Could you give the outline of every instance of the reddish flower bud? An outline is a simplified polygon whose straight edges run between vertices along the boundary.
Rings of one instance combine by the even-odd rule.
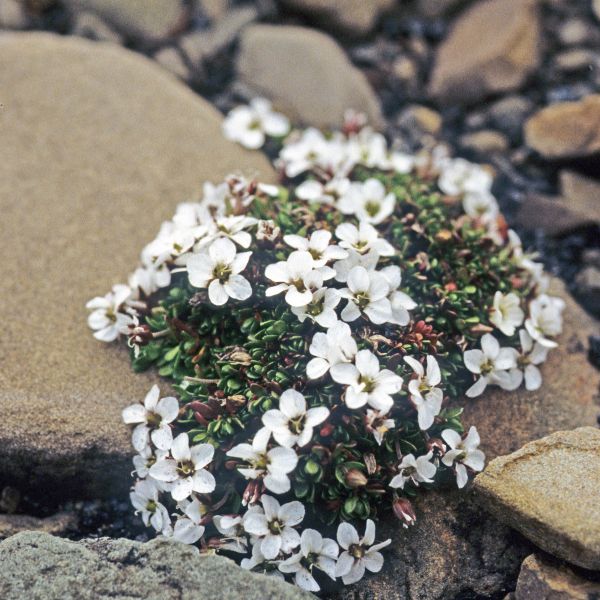
[[[321,428],[319,433],[321,437],[326,437],[330,436],[333,432],[334,428],[333,424],[329,423],[325,423]]]
[[[353,489],[366,486],[368,480],[364,473],[354,467],[346,472],[345,477],[345,481],[348,486]]]
[[[393,511],[395,515],[402,523],[405,528],[414,525],[416,521],[416,515],[413,507],[410,501],[405,498],[395,497],[393,504]]]

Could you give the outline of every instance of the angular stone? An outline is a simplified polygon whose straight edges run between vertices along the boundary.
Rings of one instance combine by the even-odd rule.
[[[338,595],[345,600],[384,598],[388,600],[453,600],[464,597],[495,597],[514,584],[522,560],[533,549],[524,538],[488,514],[477,504],[468,490],[443,490],[424,494],[415,501],[416,525],[406,531],[393,519],[386,520],[378,530],[378,539],[392,538],[383,571],[375,577],[368,578]],[[600,374],[586,361],[587,336],[597,330],[597,325],[565,291],[563,285],[553,279],[551,293],[561,295],[567,304],[564,314],[564,330],[560,340],[561,346],[549,355],[549,359],[542,367],[544,382],[539,392],[527,392],[524,388],[511,393],[490,387],[478,400],[461,399],[457,404],[464,406],[463,421],[466,427],[474,424],[480,433],[483,449],[488,460],[517,449],[527,442],[557,430],[594,424],[598,410],[595,399],[600,381]]]
[[[459,17],[453,29],[438,50],[429,88],[430,94],[443,104],[457,102],[470,104],[490,94],[518,89],[524,82],[529,74],[538,67],[540,60],[540,26],[536,0],[487,0],[475,4]]]
[[[488,388],[483,396],[473,400],[463,399],[458,403],[465,408],[462,419],[466,426],[475,425],[480,433],[482,445],[488,460],[515,451],[526,443],[559,430],[595,425],[599,409],[597,402],[600,383],[600,372],[587,361],[588,337],[600,330],[598,323],[581,308],[566,291],[564,284],[556,279],[552,279],[549,293],[562,297],[566,304],[563,314],[563,332],[559,338],[559,347],[549,353],[547,361],[541,366],[543,384],[538,391],[527,391],[523,387],[511,393],[497,388]]]
[[[124,539],[112,539],[104,538],[73,542],[41,533],[28,532],[16,535],[0,543],[0,593],[3,600],[21,600],[25,598],[96,600],[129,600],[137,597],[152,600],[311,600],[312,595],[276,578],[243,570],[227,558],[212,555],[201,556],[190,546],[166,540],[154,540],[145,544]]]
[[[89,298],[106,292],[115,282],[124,281],[137,262],[140,249],[156,232],[162,220],[170,217],[176,204],[197,195],[204,180],[217,181],[237,169],[269,179],[274,175],[263,155],[248,152],[222,138],[218,112],[153,62],[117,46],[41,33],[0,35],[0,86],[3,106],[0,111],[0,206],[2,211],[1,262],[2,365],[0,376],[0,484],[43,491],[44,496],[114,496],[129,485],[129,435],[120,418],[121,408],[143,397],[154,378],[132,373],[126,348],[98,343],[87,329],[85,303]]]
[[[328,28],[353,35],[361,36],[370,33],[376,25],[381,14],[393,7],[395,0],[279,0],[283,5],[315,19],[319,23]]]
[[[525,140],[528,146],[546,158],[555,159],[585,157],[600,152],[600,94],[595,94],[573,102],[562,102],[551,105],[542,109],[529,118],[525,125]]]
[[[327,127],[340,127],[346,109],[354,109],[366,113],[371,123],[376,126],[380,123],[381,117],[379,102],[363,74],[350,63],[343,50],[332,38],[322,33],[302,27],[288,26],[254,25],[247,28],[242,35],[237,67],[240,78],[255,94],[265,96],[292,119],[308,125]]]
[[[600,582],[587,580],[565,565],[559,563],[549,558],[534,554],[527,557],[523,563],[520,572],[515,593],[515,600],[595,600],[600,597]]]
[[[61,512],[44,518],[39,518],[27,515],[13,514],[10,515],[0,514],[0,540],[4,539],[25,531],[39,531],[54,535],[64,535],[74,532],[78,525],[78,518],[74,513],[66,512]]]
[[[185,25],[186,12],[182,0],[64,0],[65,5],[76,11],[86,10],[94,13],[106,20],[123,33],[135,38],[139,38],[149,41],[159,41],[172,35]]]
[[[600,487],[600,429],[589,427],[583,427],[575,430],[558,432],[530,443],[511,455],[499,457],[488,464],[486,470],[475,478],[474,488],[483,506],[492,512],[496,517],[520,532],[545,551],[583,568],[595,570],[600,570],[600,505],[597,500]]]
[[[528,230],[539,230],[550,236],[561,236],[577,230],[594,224],[597,220],[586,211],[578,210],[562,197],[551,197],[533,193],[527,195],[516,216],[516,225]],[[591,197],[589,201],[596,201]]]

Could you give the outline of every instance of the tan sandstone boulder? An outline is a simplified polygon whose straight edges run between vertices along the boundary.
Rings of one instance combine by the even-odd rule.
[[[125,279],[136,263],[139,251],[179,203],[198,195],[204,180],[216,181],[235,169],[272,178],[270,165],[262,155],[245,151],[221,137],[219,113],[149,60],[118,47],[40,33],[0,35],[0,204],[2,213],[1,262],[2,365],[0,373],[0,482],[19,488],[32,487],[50,496],[116,495],[128,482],[130,449],[127,429],[121,424],[120,409],[144,396],[152,377],[132,374],[126,349],[94,341],[86,323],[85,301]]]

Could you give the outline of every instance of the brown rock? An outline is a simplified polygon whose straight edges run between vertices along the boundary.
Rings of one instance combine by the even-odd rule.
[[[92,12],[106,20],[124,34],[149,41],[159,41],[169,37],[185,25],[186,14],[183,3],[179,0],[64,0],[65,4],[74,11],[84,10]]]
[[[381,14],[394,6],[394,0],[280,0],[283,5],[315,19],[319,23],[328,28],[353,35],[361,36],[370,33],[375,27]]]
[[[593,0],[592,5],[593,10],[597,18],[600,20],[600,0]]]
[[[354,109],[366,113],[371,123],[376,126],[380,123],[381,117],[379,102],[363,74],[350,63],[341,47],[329,36],[307,28],[290,26],[254,25],[247,28],[242,35],[237,67],[241,81],[257,94],[270,98],[276,106],[294,120],[310,125],[326,127],[340,127],[346,109]]]
[[[13,29],[22,29],[28,26],[28,19],[23,4],[15,0],[3,0],[0,4],[0,28]]]
[[[597,500],[600,487],[600,430],[592,427],[584,427],[575,430],[558,432],[530,443],[511,455],[499,457],[488,464],[485,471],[476,477],[474,487],[482,505],[493,513],[496,517],[520,532],[545,551],[581,567],[594,570],[600,569],[600,505]]]
[[[272,177],[269,163],[258,153],[248,152],[222,138],[218,112],[150,60],[116,46],[40,33],[5,34],[0,37],[0,87],[3,91],[0,112],[0,199],[3,227],[0,239],[1,265],[2,363],[0,377],[0,483],[24,488],[29,486],[48,496],[116,495],[129,485],[129,435],[120,418],[120,409],[144,396],[153,378],[132,373],[125,348],[97,343],[87,329],[85,302],[94,295],[105,293],[113,283],[125,280],[138,258],[140,248],[154,235],[163,219],[170,217],[177,203],[195,196],[205,180],[216,181],[235,169]]]
[[[440,132],[443,123],[442,116],[436,111],[423,105],[411,105],[402,111],[398,119],[398,126],[415,132],[419,134],[425,133],[435,135]]]
[[[156,53],[153,58],[163,67],[181,79],[186,80],[190,78],[190,72],[179,51],[173,47],[165,47]]]
[[[78,519],[75,514],[67,512],[61,512],[45,518],[41,518],[25,515],[10,515],[0,514],[0,540],[5,539],[13,535],[26,531],[37,531],[60,536],[73,532],[77,529],[78,523]]]
[[[570,568],[548,558],[535,554],[527,557],[523,563],[517,584],[515,595],[515,600],[594,600],[600,597],[600,582],[589,581],[577,574]]]
[[[600,222],[600,181],[584,176],[572,171],[562,170],[559,175],[561,190],[562,194],[569,206],[581,213],[586,214],[595,220]]]
[[[466,134],[460,136],[460,142],[463,147],[483,154],[488,153],[499,153],[506,151],[509,146],[509,142],[505,135],[497,131],[491,130],[482,130]]]
[[[532,193],[528,195],[518,211],[516,218],[516,224],[525,229],[532,230],[540,230],[550,236],[561,236],[581,228],[595,224],[595,218],[587,212],[580,212],[576,207],[569,205],[565,198],[559,197],[550,197]]]
[[[598,412],[598,401],[600,374],[587,360],[588,336],[599,331],[598,323],[583,310],[565,290],[564,285],[558,280],[553,280],[550,289],[551,294],[561,296],[565,301],[563,332],[559,339],[560,347],[549,353],[547,361],[542,365],[543,385],[538,391],[528,391],[522,388],[514,392],[503,391],[493,387],[478,399],[460,401],[464,407],[463,420],[466,426],[475,425],[480,433],[482,445],[488,460],[515,451],[526,443],[559,430],[595,425]]]
[[[558,103],[542,109],[529,118],[525,125],[525,138],[527,145],[546,158],[553,159],[588,156],[600,152],[600,94],[588,96],[579,101]]]
[[[518,89],[530,73],[538,67],[540,59],[539,51],[540,29],[536,0],[487,0],[475,4],[459,17],[452,31],[438,49],[429,89],[430,94],[443,104],[455,102],[471,103],[491,94]]]
[[[98,41],[102,41],[111,42],[117,44],[123,44],[123,37],[107,25],[105,21],[94,13],[84,11],[77,14],[74,21],[71,34]]]

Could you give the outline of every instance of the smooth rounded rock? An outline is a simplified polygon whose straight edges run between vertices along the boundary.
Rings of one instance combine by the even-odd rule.
[[[343,50],[333,39],[325,34],[303,27],[289,26],[253,25],[245,29],[241,37],[237,68],[241,80],[257,95],[263,95],[272,100],[276,106],[292,119],[307,125],[340,128],[346,109],[353,109],[366,113],[372,125],[377,126],[382,119],[378,100],[363,74],[350,63]]]
[[[219,113],[151,61],[116,46],[40,33],[0,35],[0,140],[0,205],[2,210],[1,263],[2,364],[0,379],[0,484],[36,490],[41,502],[53,496],[113,496],[127,487],[129,480],[130,435],[121,421],[121,409],[143,397],[154,378],[132,373],[126,348],[96,342],[87,326],[85,303],[93,296],[106,293],[114,283],[124,281],[136,265],[139,253],[178,203],[197,196],[204,180],[217,181],[233,170],[272,179],[273,173],[264,156],[246,151],[222,138]]]

